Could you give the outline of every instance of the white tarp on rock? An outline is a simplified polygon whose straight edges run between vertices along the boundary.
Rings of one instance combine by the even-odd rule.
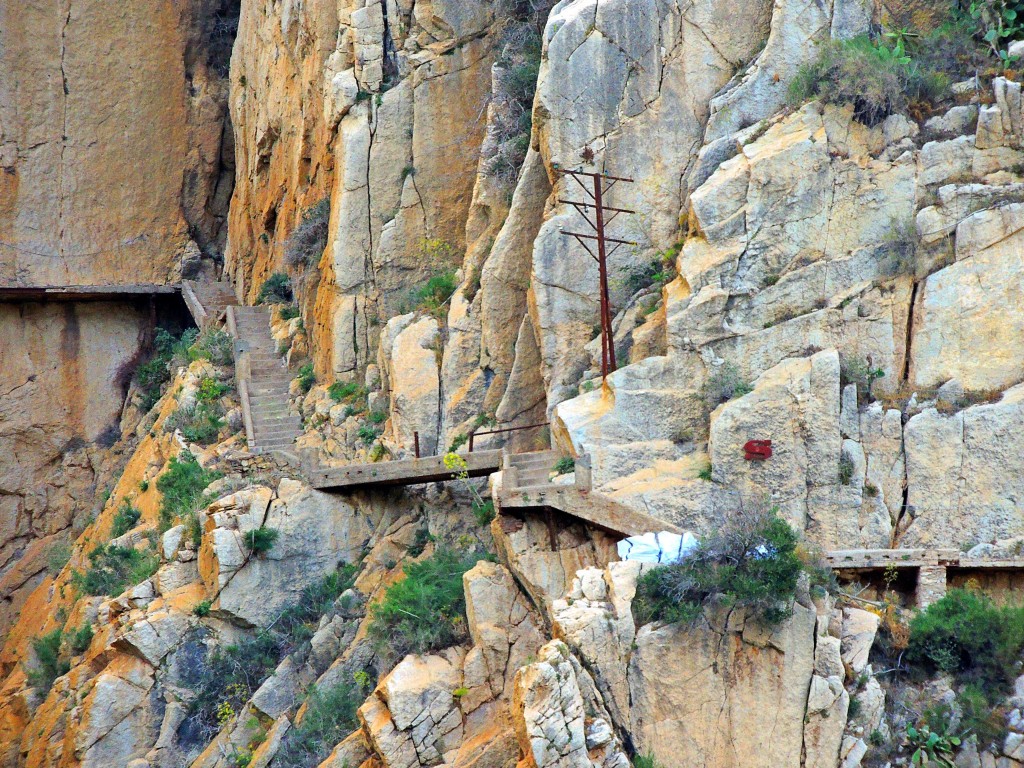
[[[622,560],[626,560],[650,563],[671,563],[680,561],[690,554],[698,545],[696,537],[688,531],[681,535],[664,531],[660,533],[648,533],[628,538],[618,543],[617,548],[619,556]]]

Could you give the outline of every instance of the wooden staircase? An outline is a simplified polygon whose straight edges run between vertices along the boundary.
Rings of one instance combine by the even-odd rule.
[[[292,377],[283,358],[277,352],[275,343],[270,331],[271,309],[267,307],[230,306],[228,310],[228,327],[235,340],[236,375],[243,404],[249,447],[254,452],[293,451],[295,440],[303,433],[300,418],[291,411],[289,389]]]
[[[648,532],[668,531],[682,534],[681,529],[661,519],[648,515],[591,490],[589,469],[585,461],[578,461],[574,482],[567,484],[554,483],[549,480],[550,473],[560,456],[556,451],[548,451],[507,455],[499,482],[494,486],[494,500],[499,511],[510,510],[536,511],[555,510],[619,536],[633,536]]]

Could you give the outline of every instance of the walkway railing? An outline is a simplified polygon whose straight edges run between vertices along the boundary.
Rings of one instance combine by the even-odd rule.
[[[509,427],[479,432],[471,431],[469,435],[468,444],[468,448],[469,452],[473,452],[475,447],[475,438],[484,436],[536,429],[547,427],[551,424],[548,422],[541,423],[516,427]]]

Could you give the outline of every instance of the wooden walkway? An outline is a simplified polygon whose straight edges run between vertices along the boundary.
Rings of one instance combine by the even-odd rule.
[[[181,286],[170,284],[135,284],[113,285],[24,286],[7,284],[0,286],[0,301],[11,302],[52,301],[72,302],[93,301],[120,301],[131,299],[160,296],[173,296],[181,293]]]
[[[440,456],[365,464],[359,464],[336,467],[310,467],[305,470],[311,485],[316,489],[334,491],[369,488],[404,486],[446,481],[455,479],[464,472],[470,477],[484,477],[501,469],[503,454],[502,450],[484,450],[460,455],[466,462],[465,469],[452,469],[445,466],[444,457]]]

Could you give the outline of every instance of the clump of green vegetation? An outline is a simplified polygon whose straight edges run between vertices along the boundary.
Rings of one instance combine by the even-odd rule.
[[[57,541],[51,545],[47,551],[47,571],[52,575],[56,575],[66,566],[70,559],[73,551],[71,543],[66,541]]]
[[[116,596],[122,593],[126,587],[138,584],[153,575],[161,564],[158,553],[148,549],[142,550],[110,544],[99,546],[89,554],[90,567],[85,572],[75,571],[72,575],[72,585],[84,594],[92,596]]]
[[[312,637],[321,616],[325,614],[338,597],[354,583],[357,570],[355,566],[341,565],[338,570],[321,581],[304,589],[297,603],[285,610],[268,630],[259,630],[253,635],[213,651],[202,674],[194,683],[195,696],[189,707],[188,722],[199,733],[211,738],[219,729],[218,712],[239,712],[243,705],[272,673],[282,659]]]
[[[215,402],[225,395],[231,389],[226,385],[212,378],[206,377],[201,380],[198,388],[197,395],[198,400],[202,402],[209,403]]]
[[[449,446],[448,451],[449,453],[456,452],[468,442],[469,436],[463,433],[458,433],[453,438]]]
[[[31,644],[36,658],[35,664],[26,668],[26,675],[30,686],[34,688],[40,695],[44,695],[49,691],[57,677],[64,675],[70,670],[70,665],[67,660],[61,658],[60,654],[63,632],[58,628],[50,632],[33,639]]]
[[[855,465],[852,457],[844,449],[840,455],[838,471],[838,479],[842,485],[847,486],[852,482],[855,469]]]
[[[194,329],[188,330],[177,336],[165,329],[157,328],[154,339],[153,353],[149,360],[139,365],[135,372],[135,380],[140,392],[140,406],[143,411],[149,411],[159,401],[163,386],[171,379],[171,367],[175,360],[184,361],[188,360],[188,350],[196,341],[199,332]]]
[[[932,731],[926,725],[919,728],[908,726],[906,732],[910,748],[912,749],[911,764],[915,766],[936,765],[942,768],[956,768],[953,759],[955,748],[960,746],[961,738],[949,734]]]
[[[857,384],[858,403],[862,406],[867,404],[871,399],[872,395],[871,391],[875,381],[885,377],[885,371],[880,368],[872,368],[868,361],[861,358],[841,356],[840,365],[840,385],[842,389],[851,384]]]
[[[278,311],[278,316],[281,321],[290,321],[300,316],[301,310],[297,304],[288,304],[280,307]]]
[[[262,285],[256,299],[256,304],[290,304],[294,299],[291,281],[287,274],[278,272],[271,275]]]
[[[472,511],[477,524],[482,527],[488,526],[495,519],[496,512],[493,500],[488,500],[481,502],[474,502],[472,506]]]
[[[244,537],[245,544],[250,551],[257,556],[265,554],[271,550],[279,537],[279,530],[264,526],[247,532]]]
[[[115,539],[125,534],[135,527],[141,517],[141,513],[128,499],[124,499],[114,517],[112,528],[111,537]]]
[[[387,420],[388,416],[387,412],[378,410],[379,411],[374,411],[369,414],[368,419],[371,424],[379,425],[384,423]]]
[[[356,711],[368,691],[357,683],[353,685],[341,684],[323,689],[314,687],[306,697],[306,711],[298,725],[289,731],[274,761],[275,766],[282,768],[302,768],[318,765],[329,755],[334,747],[358,726]]]
[[[211,328],[202,332],[188,350],[187,354],[188,360],[192,362],[205,359],[217,366],[224,366],[232,364],[234,360],[233,351],[233,342],[231,336],[222,329]]]
[[[206,446],[216,442],[225,423],[223,418],[224,410],[220,403],[199,401],[199,403],[179,406],[166,422],[166,427],[169,431],[180,430],[182,437],[190,443]]]
[[[458,552],[441,546],[426,560],[404,566],[404,578],[389,587],[381,600],[370,609],[371,620],[368,626],[368,635],[378,652],[399,659],[410,653],[420,654],[443,649],[461,642],[467,635],[464,592],[462,578],[482,557],[476,552]]]
[[[495,120],[492,130],[495,141],[485,163],[486,172],[495,177],[506,190],[510,199],[521,167],[529,150],[532,131],[533,104],[541,62],[543,22],[539,27],[523,18],[520,23],[507,25],[501,41],[501,53],[498,59],[499,74],[494,99],[502,107],[494,112]]]
[[[333,400],[340,403],[356,403],[366,397],[368,393],[365,387],[355,382],[350,381],[348,382],[336,382],[330,385],[328,389],[328,393]]]
[[[723,403],[751,392],[752,388],[749,382],[742,377],[735,365],[729,362],[725,362],[707,379],[702,389],[703,398],[709,407],[714,408]]]
[[[287,240],[285,248],[285,259],[289,265],[302,268],[314,266],[318,263],[326,247],[329,236],[330,201],[328,196],[304,210],[302,220]]]
[[[374,426],[368,424],[364,424],[358,428],[357,434],[360,440],[368,446],[374,443],[381,432]]]
[[[82,654],[90,645],[94,636],[94,631],[92,625],[86,622],[76,629],[71,630],[67,636],[67,647],[72,656]]]
[[[316,376],[313,364],[308,363],[299,369],[298,378],[300,390],[304,393],[308,393],[312,388],[316,382]]]
[[[652,752],[645,755],[638,755],[633,758],[633,768],[662,768],[661,764],[657,762]]]
[[[905,113],[913,103],[936,101],[948,91],[949,80],[946,75],[914,61],[908,53],[906,37],[897,37],[891,46],[884,40],[861,36],[848,40],[823,43],[820,55],[816,61],[803,65],[790,85],[791,100],[798,104],[814,98],[833,104],[852,104],[856,118],[868,126],[875,126],[891,114]]]
[[[633,269],[626,278],[626,287],[631,295],[648,288],[659,288],[676,278],[676,261],[683,244],[679,242],[667,249],[658,253],[652,261],[647,264]]]
[[[423,310],[436,317],[442,316],[449,301],[457,288],[457,284],[454,270],[447,269],[431,276],[426,283],[416,290],[414,294],[417,309]]]
[[[694,551],[682,562],[657,568],[645,574],[639,582],[633,610],[637,625],[658,621],[670,623],[693,622],[708,605],[738,606],[746,609],[752,616],[771,626],[789,618],[799,577],[805,570],[819,586],[827,581],[823,568],[807,562],[809,558],[799,551],[797,534],[774,510],[758,507],[741,513],[712,535],[702,540]]]
[[[1010,691],[1017,672],[1016,665],[1024,649],[1024,606],[996,606],[989,598],[974,590],[956,589],[914,616],[910,624],[910,640],[906,655],[907,662],[930,673],[941,672],[951,674],[961,685],[973,685],[983,694],[991,707]]]
[[[204,492],[209,485],[221,477],[220,473],[203,468],[189,451],[182,451],[169,462],[168,469],[157,480],[157,489],[162,495],[159,512],[161,531],[168,530],[176,519],[184,518],[194,513],[203,506],[205,501]]]
[[[713,474],[713,469],[712,465],[708,462],[698,473],[698,478],[705,481],[712,482]]]
[[[553,468],[553,471],[558,475],[563,475],[571,473],[575,471],[575,459],[570,456],[563,456],[558,459]]]
[[[192,612],[196,617],[204,617],[209,615],[212,605],[212,601],[208,599],[204,599],[194,606]]]

